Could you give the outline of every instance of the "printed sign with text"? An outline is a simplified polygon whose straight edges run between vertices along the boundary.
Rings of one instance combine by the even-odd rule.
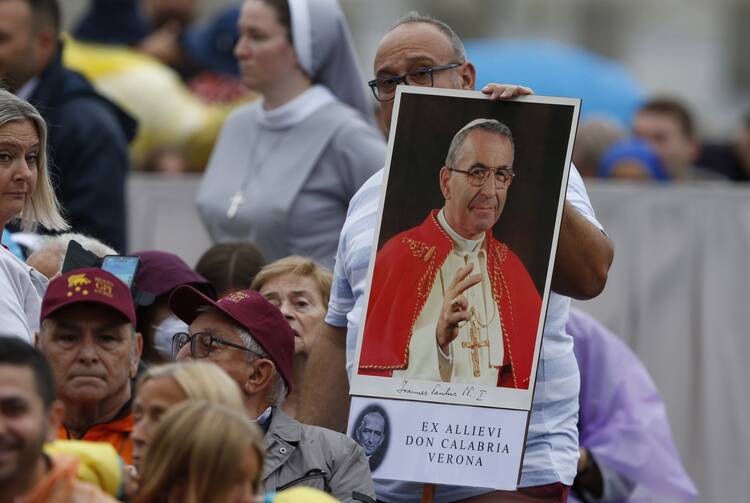
[[[493,466],[514,467],[513,483],[503,488],[515,488],[532,400],[574,137],[581,100],[533,96],[497,102],[478,92],[400,86],[396,95],[377,231],[377,246],[371,257],[365,305],[350,388],[352,395],[423,403],[422,407],[402,402],[391,417],[405,435],[399,442],[400,453],[424,448],[431,467],[434,459],[453,464],[458,459],[479,474],[489,474],[484,460],[492,459]],[[419,436],[412,418],[404,415],[409,409],[423,417],[431,410],[442,426],[452,417],[472,417],[472,426],[482,427],[480,416],[504,431],[504,442],[521,447],[509,453],[485,453],[479,466],[472,464],[474,454],[442,448],[452,433],[435,431]],[[407,457],[392,466],[384,459],[377,469],[388,473],[402,473]],[[421,460],[422,475],[411,473],[408,480],[429,481],[435,477]],[[480,487],[499,487],[496,476],[475,481]],[[467,478],[447,475],[438,481],[465,485]],[[487,426],[477,438],[490,435]],[[418,441],[437,445],[416,445]]]

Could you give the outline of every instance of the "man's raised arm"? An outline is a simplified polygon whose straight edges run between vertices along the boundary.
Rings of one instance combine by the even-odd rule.
[[[563,212],[551,288],[557,293],[574,298],[584,300],[594,298],[602,292],[606,284],[608,272],[614,258],[614,248],[608,237],[574,208],[570,202],[566,200]]]
[[[346,370],[346,328],[334,327],[322,321],[317,328],[318,335],[311,349],[302,384],[298,383],[301,388],[301,398],[296,419],[303,423],[324,427],[335,431],[346,432],[349,407],[349,385]]]
[[[608,272],[614,258],[614,249],[612,243],[603,232],[585,218],[570,202],[566,200],[563,212],[551,287],[556,293],[582,300],[594,298],[602,292],[606,284]],[[490,83],[480,90],[492,100],[512,99],[516,97],[535,94],[532,89],[524,86]],[[575,176],[581,181],[577,171]]]

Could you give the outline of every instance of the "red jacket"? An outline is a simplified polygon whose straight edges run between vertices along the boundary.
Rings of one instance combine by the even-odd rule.
[[[359,367],[360,374],[391,376],[394,369],[407,369],[409,358],[408,351],[413,328],[426,302],[438,272],[452,249],[453,242],[436,220],[438,210],[434,210],[423,223],[391,238],[377,254],[371,288]],[[492,284],[493,296],[501,313],[504,345],[504,367],[498,378],[498,386],[527,389],[529,384],[537,331],[541,313],[541,301],[539,293],[520,259],[503,243],[496,240],[489,229],[485,237],[488,271]]]

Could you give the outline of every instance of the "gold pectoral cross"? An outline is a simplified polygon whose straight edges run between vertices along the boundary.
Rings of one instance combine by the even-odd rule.
[[[469,329],[470,343],[462,342],[460,347],[471,350],[471,356],[473,372],[473,377],[480,377],[481,375],[479,356],[479,350],[480,348],[489,346],[489,341],[487,340],[480,341],[479,327],[477,321],[475,309],[472,307],[470,311],[471,315],[469,323],[470,325]]]

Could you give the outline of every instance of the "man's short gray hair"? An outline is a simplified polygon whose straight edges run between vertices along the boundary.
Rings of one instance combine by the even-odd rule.
[[[454,63],[462,63],[466,61],[466,54],[464,44],[452,28],[444,22],[432,16],[421,14],[415,11],[411,11],[398,20],[394,24],[389,31],[391,31],[401,25],[417,23],[423,23],[431,25],[438,29],[448,40],[451,44],[453,55],[455,59]]]
[[[446,167],[453,168],[465,140],[469,133],[474,130],[478,129],[504,136],[510,141],[512,149],[514,149],[514,142],[513,135],[509,127],[503,123],[493,119],[479,118],[472,121],[462,127],[454,136],[451,142],[446,158],[445,163]]]
[[[276,369],[273,381],[267,391],[267,397],[273,406],[279,407],[285,399],[288,393],[288,388],[278,369]],[[248,362],[252,362],[259,358],[271,359],[267,353],[254,339],[245,329],[237,327],[236,332],[245,347],[252,353],[248,353]]]
[[[117,255],[117,251],[104,243],[93,237],[78,233],[65,233],[55,236],[46,236],[42,238],[42,242],[40,249],[49,246],[58,250],[62,250],[61,258],[64,259],[65,252],[71,240],[77,241],[82,247],[101,258],[110,255]]]
[[[77,241],[83,248],[97,256],[102,258],[108,255],[117,255],[117,251],[108,246],[95,238],[78,233],[65,233],[60,235],[48,236],[42,236],[39,244],[32,254],[36,254],[55,257],[59,263],[57,270],[60,271],[63,264],[69,243],[73,240]]]
[[[248,351],[246,361],[250,363],[260,358],[267,359],[273,361],[268,354],[250,334],[248,331],[232,320],[235,332],[242,342],[242,344]],[[288,387],[277,368],[272,382],[266,393],[268,399],[273,406],[279,407],[285,399],[288,393]],[[210,306],[202,306],[197,309],[198,314],[209,312],[223,313],[214,307]]]

